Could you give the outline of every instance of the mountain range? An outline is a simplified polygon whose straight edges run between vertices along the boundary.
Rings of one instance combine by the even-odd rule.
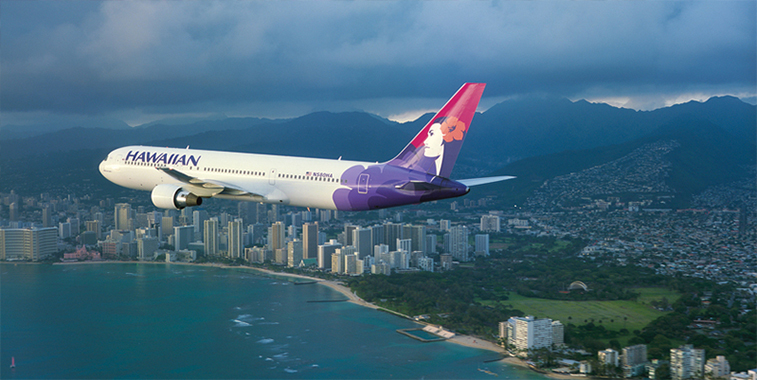
[[[714,97],[705,102],[691,102],[651,111],[637,111],[581,101],[572,102],[566,99],[532,97],[506,101],[476,115],[452,177],[461,178],[497,173],[518,175],[518,179],[486,188],[491,191],[525,195],[546,179],[615,160],[652,140],[671,139],[680,142],[680,148],[673,151],[669,158],[673,165],[669,180],[676,191],[689,194],[746,173],[754,163],[757,134],[757,108],[734,97]],[[0,186],[5,192],[22,184],[24,173],[45,172],[34,165],[49,165],[53,158],[59,170],[65,170],[65,163],[77,157],[70,165],[89,165],[80,174],[98,182],[96,164],[109,151],[117,147],[131,144],[197,148],[247,152],[372,161],[385,161],[397,154],[433,115],[427,114],[412,122],[398,123],[368,113],[356,112],[336,113],[318,112],[291,119],[228,118],[219,116],[185,124],[186,120],[155,123],[133,128],[95,128],[75,127],[27,138],[11,139],[4,137],[0,143],[0,162],[5,179]]]

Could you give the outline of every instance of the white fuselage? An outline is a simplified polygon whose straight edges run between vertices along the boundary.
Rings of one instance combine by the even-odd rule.
[[[173,184],[181,186],[186,184],[155,168],[162,167],[174,168],[187,175],[201,179],[209,179],[216,183],[227,183],[264,198],[245,195],[218,194],[213,197],[239,200],[258,201],[327,209],[336,209],[332,196],[335,190],[346,187],[348,181],[342,178],[342,174],[349,168],[358,165],[365,167],[373,163],[286,156],[280,156],[188,149],[164,148],[141,146],[129,146],[113,150],[99,167],[101,173],[110,181],[121,186],[133,189],[150,191],[160,184]]]

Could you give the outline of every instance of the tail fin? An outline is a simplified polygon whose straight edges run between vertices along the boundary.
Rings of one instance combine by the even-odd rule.
[[[485,87],[485,83],[465,83],[431,120],[397,156],[387,163],[391,165],[424,172],[442,177],[449,178],[467,132]]]

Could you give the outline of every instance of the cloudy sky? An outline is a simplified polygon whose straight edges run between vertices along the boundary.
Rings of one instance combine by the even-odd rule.
[[[0,108],[3,125],[35,123],[56,118],[115,117],[134,125],[169,116],[224,114],[231,116],[292,117],[318,110],[364,110],[395,119],[407,119],[438,107],[465,82],[488,83],[480,109],[515,96],[545,94],[603,102],[635,109],[653,109],[680,102],[730,93],[754,104],[757,89],[757,1],[735,1],[354,1],[217,1],[25,1],[3,0],[0,4]]]

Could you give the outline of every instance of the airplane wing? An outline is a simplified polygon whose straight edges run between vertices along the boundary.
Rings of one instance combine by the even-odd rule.
[[[512,179],[517,177],[514,176],[499,176],[495,177],[489,177],[475,178],[469,179],[457,180],[457,182],[461,183],[469,187],[507,180]]]
[[[200,178],[189,176],[172,168],[162,167],[158,167],[157,169],[178,180],[188,185],[188,190],[201,197],[210,197],[218,195],[251,196],[264,197],[261,195],[247,191],[235,186],[224,183],[220,181],[200,179]]]

